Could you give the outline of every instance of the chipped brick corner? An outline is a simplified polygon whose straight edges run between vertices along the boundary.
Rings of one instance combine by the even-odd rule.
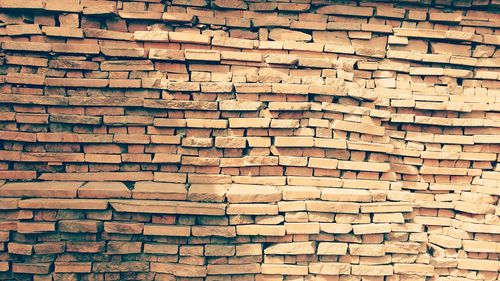
[[[152,281],[470,281],[499,281],[500,264],[500,103],[499,0],[461,0],[337,1],[317,0],[265,1],[255,0],[139,0],[135,1],[51,0],[0,0],[0,280],[69,281],[147,280]]]

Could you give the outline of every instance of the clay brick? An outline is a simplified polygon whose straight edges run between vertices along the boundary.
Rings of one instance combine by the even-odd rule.
[[[317,253],[319,255],[345,255],[347,254],[348,244],[346,243],[340,243],[324,242],[320,242],[318,246]]]
[[[205,266],[190,265],[186,264],[162,263],[158,263],[154,262],[151,263],[150,270],[153,272],[166,273],[181,277],[205,277],[207,273],[207,270]]]
[[[30,234],[39,233],[54,232],[55,230],[55,225],[54,223],[46,222],[36,222],[32,223],[26,222],[18,222],[17,225],[17,232],[19,233]]]
[[[101,224],[97,221],[85,220],[61,220],[58,224],[58,230],[62,232],[79,233],[97,233],[100,229]]]
[[[91,182],[82,186],[78,191],[78,197],[81,198],[131,198],[131,193],[123,183],[117,182],[100,183],[98,182]]]
[[[12,272],[14,273],[35,274],[43,275],[44,274],[48,274],[50,270],[50,263],[13,263],[12,266]]]
[[[199,215],[203,214],[208,216],[213,215],[219,215],[224,214],[225,208],[225,204],[205,203],[192,202],[170,201],[139,200],[111,200],[111,206],[116,210],[120,212],[130,212],[137,213],[137,212],[150,213],[183,214]],[[139,206],[143,209],[138,209]]]
[[[28,182],[10,183],[0,186],[0,196],[5,197],[37,197],[60,198],[76,198],[77,194],[77,190],[82,186],[83,182],[52,182],[49,181],[45,182]]]
[[[261,272],[261,267],[259,264],[253,263],[251,264],[244,264],[237,267],[236,267],[232,265],[208,265],[207,268],[207,273],[211,275],[216,275],[214,274],[223,275],[244,274],[257,274]]]
[[[238,235],[260,236],[284,236],[285,234],[285,227],[283,226],[276,226],[256,225],[239,225],[235,227]]]
[[[498,171],[498,82],[496,47],[499,41],[494,15],[485,8],[496,4],[481,0],[455,3],[426,3],[423,7],[366,2],[341,4],[317,1],[261,2],[222,0],[125,1],[118,3],[102,1],[0,0],[3,51],[0,102],[0,141],[0,243],[2,279],[73,280],[90,277],[98,280],[251,279],[397,279],[496,279],[498,274]]]
[[[280,147],[312,147],[314,144],[314,140],[313,138],[305,137],[276,137],[274,142],[275,146]]]
[[[186,60],[201,61],[220,61],[221,57],[220,53],[219,51],[207,50],[187,49],[184,51],[184,55]]]
[[[347,161],[339,161],[338,164],[338,169],[345,170],[352,170],[367,171],[384,172],[388,172],[390,169],[390,164],[386,163],[375,163]]]
[[[189,236],[190,234],[190,227],[188,226],[167,226],[159,225],[145,224],[143,234],[146,235],[167,236]]]
[[[39,25],[31,24],[33,25],[8,25],[5,30],[8,35],[11,36],[27,35],[42,34],[42,30],[40,29]]]
[[[105,5],[100,5],[85,7],[83,9],[83,13],[84,15],[97,16],[108,16],[115,15],[117,14],[117,10],[116,5],[110,4],[109,5],[103,4]]]
[[[168,40],[171,42],[184,43],[205,44],[210,44],[212,39],[208,36],[190,33],[190,34],[179,32],[169,32],[168,35]],[[156,37],[156,34],[155,36],[152,37]]]
[[[408,265],[410,264],[395,264],[394,267],[394,273],[407,274],[415,275],[420,276],[430,276],[434,274],[434,268],[432,265],[418,264]]]
[[[151,59],[156,60],[164,60],[181,61],[185,61],[185,59],[184,52],[179,50],[161,49],[151,49],[150,48],[148,57]]]
[[[310,263],[309,266],[309,272],[314,274],[329,275],[346,275],[350,274],[351,269],[351,265],[346,263]]]
[[[262,274],[277,275],[296,275],[301,276],[299,275],[304,275],[304,276],[308,274],[308,267],[306,266],[293,265],[277,264],[262,264],[261,269],[262,270]]]
[[[385,132],[385,128],[383,127],[368,124],[358,123],[346,121],[339,120],[335,120],[332,125],[332,128],[335,129],[346,131],[368,134],[382,136]]]
[[[44,2],[35,0],[36,1],[30,1],[28,2],[16,0],[2,0],[0,3],[0,7],[6,9],[33,9],[40,10],[44,8]]]
[[[189,201],[195,201],[218,202],[223,202],[225,199],[225,195],[227,191],[228,186],[224,185],[212,184],[192,184],[189,189],[187,197]]]
[[[140,223],[112,222],[104,222],[104,231],[109,233],[128,234],[140,234],[143,232],[144,224]]]
[[[182,184],[165,183],[151,182],[138,182],[134,185],[134,189],[132,191],[132,198],[137,199],[150,199],[173,200],[185,200],[187,197],[187,192],[185,186]]]
[[[270,125],[271,119],[269,118],[230,118],[229,121],[229,127],[234,128],[268,128]]]
[[[281,200],[281,192],[273,187],[266,187],[247,185],[238,185],[234,184],[230,186],[230,187],[226,195],[228,202],[238,203],[241,202],[273,202]]]
[[[393,267],[390,265],[352,265],[351,267],[351,271],[353,275],[368,276],[383,276],[392,275],[393,273]]]
[[[90,262],[55,262],[55,267],[54,271],[56,272],[65,273],[90,273],[92,267]]]
[[[264,254],[275,255],[295,255],[310,254],[314,254],[316,249],[314,242],[297,242],[293,243],[281,243],[272,245],[268,247],[264,250]]]
[[[71,209],[94,210],[103,210],[107,208],[108,202],[103,200],[81,199],[27,199],[19,202],[19,207],[25,209]]]
[[[123,261],[121,262],[96,262],[92,264],[92,268],[93,272],[112,272],[110,273],[117,272],[143,272],[148,270],[148,265],[146,262],[130,261]]]
[[[232,237],[236,237],[236,230],[234,226],[193,226],[192,229],[192,235],[195,236],[199,236],[203,237],[208,236],[213,236],[228,237],[226,238]]]

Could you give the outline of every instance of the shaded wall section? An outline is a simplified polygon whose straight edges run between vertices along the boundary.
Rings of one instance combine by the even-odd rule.
[[[499,280],[500,228],[500,168],[498,164],[500,150],[499,1],[451,1],[343,2],[308,0],[287,2],[223,0],[123,1],[54,0],[0,0],[0,280],[103,280],[324,281],[435,281]]]

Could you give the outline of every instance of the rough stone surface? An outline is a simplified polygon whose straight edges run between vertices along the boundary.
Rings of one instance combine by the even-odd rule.
[[[139,280],[154,281],[498,281],[500,268],[500,55],[499,0],[424,1],[224,0],[0,0],[0,280],[69,281]]]

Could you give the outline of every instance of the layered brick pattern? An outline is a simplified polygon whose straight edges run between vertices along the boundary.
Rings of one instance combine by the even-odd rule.
[[[436,281],[499,280],[500,230],[500,165],[500,73],[498,1],[494,0],[366,2],[301,1],[179,0],[102,1],[76,0],[0,0],[0,83],[0,280],[203,280],[244,281],[249,280]]]

